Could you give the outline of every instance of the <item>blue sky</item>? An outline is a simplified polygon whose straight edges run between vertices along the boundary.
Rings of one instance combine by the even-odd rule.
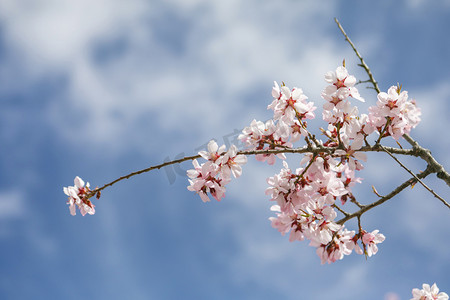
[[[345,43],[332,18],[339,18],[371,68],[383,91],[399,81],[423,110],[422,122],[411,134],[449,170],[450,83],[449,53],[450,1],[443,1],[291,1],[236,1],[176,0],[162,1],[76,0],[0,0],[0,265],[0,299],[384,299],[388,293],[395,293],[399,299],[410,299],[412,288],[436,282],[442,291],[450,292],[450,256],[449,211],[420,186],[406,190],[396,198],[364,215],[363,226],[368,230],[380,229],[386,238],[377,255],[367,260],[355,254],[332,265],[322,265],[314,250],[305,243],[291,243],[270,226],[270,202],[265,194],[266,178],[278,172],[281,164],[271,168],[250,158],[242,177],[228,185],[226,198],[221,202],[202,203],[198,196],[186,190],[187,178],[179,174],[191,166],[184,162],[179,169],[167,169],[138,176],[107,189],[96,203],[97,213],[93,216],[70,216],[61,187],[71,185],[75,176],[80,176],[94,186],[99,186],[129,172],[173,158],[181,154],[192,155],[213,137],[219,141],[248,125],[253,119],[266,120],[272,116],[266,109],[274,79],[300,88],[320,107],[324,73],[337,67],[344,58],[351,73],[364,80],[365,76],[349,46]],[[371,155],[361,176],[365,181],[355,190],[362,203],[374,200],[371,184],[383,195],[408,178],[408,174],[384,155]],[[425,180],[435,191],[448,200],[449,188],[433,175]],[[360,92],[367,99],[360,112],[376,102],[376,94],[361,87]],[[424,170],[425,164],[417,159],[400,158],[415,171]]]

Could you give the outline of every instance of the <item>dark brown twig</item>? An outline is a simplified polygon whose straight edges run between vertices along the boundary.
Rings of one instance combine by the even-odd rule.
[[[433,173],[431,169],[432,168],[427,167],[427,169],[423,172],[418,174],[406,181],[395,189],[390,193],[377,201],[374,202],[368,205],[365,205],[363,208],[356,212],[339,220],[339,221],[336,223],[341,225],[353,218],[361,216],[362,214],[371,209],[383,203],[397,195],[407,187],[417,182],[417,180],[415,177],[422,179],[429,175],[429,174]]]
[[[375,80],[372,74],[370,69],[358,51],[355,46],[346,33],[344,29],[340,23],[339,22],[337,18],[334,18],[334,19],[338,26],[340,30],[344,36],[346,40],[350,45],[357,56],[360,60],[361,63],[358,65],[360,66],[365,69],[365,70],[369,77],[369,81],[364,81],[367,82],[371,82],[373,86],[373,88],[378,92],[376,93],[380,93],[380,88],[379,90],[378,84]]]
[[[437,174],[437,177],[443,180],[450,187],[450,174],[445,170],[443,166],[436,161],[429,150],[422,147],[412,137],[407,134],[404,134],[403,137],[420,155],[419,156],[428,163],[428,165],[432,168],[433,172]],[[376,81],[373,76],[370,69],[360,54],[357,50],[355,46],[346,33],[339,21],[335,17],[335,21],[346,40],[350,45],[359,59],[361,63],[359,64],[366,72],[369,77],[369,80],[372,84],[374,89],[379,93],[381,92]]]
[[[280,149],[256,150],[248,151],[240,151],[236,154],[254,155],[261,154],[269,154],[292,153],[310,153],[314,154],[323,153],[327,153],[332,154],[338,148],[332,147],[326,147],[321,145],[317,146],[310,145],[299,148],[287,148],[283,147]],[[199,155],[194,155],[167,162],[153,166],[137,171],[128,174],[118,178],[113,181],[106,184],[101,187],[92,190],[88,197],[89,198],[108,187],[113,185],[118,182],[131,177],[157,169],[174,164],[180,163],[186,161],[192,160],[202,157]],[[413,149],[402,149],[390,147],[385,147],[389,151],[396,154],[405,155],[420,156],[420,153]],[[366,146],[358,150],[362,152],[380,152],[385,151],[378,145],[373,146]]]
[[[385,152],[390,156],[403,168],[409,173],[423,186],[438,199],[445,205],[449,208],[450,208],[450,204],[448,203],[441,197],[430,188],[421,180],[408,168],[393,155],[386,149],[382,146],[380,145]]]

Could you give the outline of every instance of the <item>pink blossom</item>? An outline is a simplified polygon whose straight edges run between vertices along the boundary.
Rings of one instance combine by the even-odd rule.
[[[364,153],[353,150],[354,143],[345,150],[339,149],[335,151],[335,155],[340,156],[342,160],[344,160],[348,161],[348,167],[352,170],[361,170],[364,168],[361,162],[362,161],[367,161],[367,155]],[[356,149],[358,149],[361,147],[360,144],[357,144]]]
[[[343,182],[344,188],[348,191],[347,195],[351,193],[351,189],[355,184],[356,183],[360,183],[362,182],[362,178],[356,177],[355,173],[355,169],[350,168],[348,164],[341,164],[337,169],[337,177]]]
[[[221,157],[218,160],[222,174],[222,177],[226,178],[230,177],[231,172],[235,178],[241,177],[242,172],[242,167],[247,161],[247,157],[241,154],[237,156],[237,148],[235,145],[231,145],[229,150]]]
[[[189,180],[190,185],[187,188],[188,190],[196,192],[201,198],[203,202],[209,202],[210,200],[207,194],[211,194],[219,202],[225,195],[225,184],[228,183],[226,180],[219,178],[214,177],[218,174],[218,166],[212,163],[208,162],[201,165],[194,158],[193,163],[195,169],[187,171],[187,174],[190,179]]]
[[[259,150],[276,149],[280,147],[284,148],[293,146],[289,141],[290,129],[284,121],[279,121],[276,123],[272,120],[267,121],[265,124],[260,121],[253,120],[249,127],[244,128],[241,135],[239,135],[239,139],[245,143],[250,150]],[[287,157],[282,153],[279,154],[258,154],[254,157],[259,161],[267,161],[270,166],[275,163],[277,157],[284,160]]]
[[[76,176],[74,180],[74,186],[64,187],[63,190],[66,195],[69,196],[68,199],[69,208],[71,215],[76,215],[76,208],[78,208],[83,216],[87,214],[91,215],[95,214],[95,207],[92,203],[87,196],[91,192],[89,183],[85,183],[80,177]]]
[[[294,121],[290,126],[290,133],[291,137],[290,142],[293,143],[294,143],[301,139],[302,136],[306,137],[307,135],[308,137],[308,132],[305,127],[305,121],[302,126],[298,120],[294,120]]]
[[[274,98],[273,102],[268,106],[268,109],[272,109],[274,112],[274,120],[281,120],[286,123],[290,125],[295,121],[295,118],[306,119],[313,119],[315,116],[313,112],[316,108],[313,102],[307,102],[308,97],[304,95],[302,89],[294,88],[291,90],[287,87],[283,85],[280,90],[278,83],[274,82],[274,87],[272,91],[272,95]]]
[[[379,230],[375,230],[371,233],[364,231],[362,232],[362,236],[361,240],[365,247],[365,254],[369,257],[370,257],[378,252],[378,249],[377,244],[381,243],[385,240],[385,236],[379,233],[378,234]],[[355,244],[355,251],[359,254],[363,254],[363,251],[358,244]]]
[[[325,203],[332,205],[335,201],[336,197],[343,196],[349,192],[346,190],[342,181],[336,177],[336,172],[324,172],[322,175],[322,179],[317,179],[312,182],[311,181],[311,185],[317,193],[315,198],[320,197],[324,199]]]
[[[322,96],[324,99],[334,101],[343,100],[350,96],[353,98],[362,102],[365,102],[363,98],[360,95],[356,87],[353,86],[356,84],[356,78],[353,76],[348,74],[348,72],[346,68],[340,65],[335,72],[330,71],[325,74],[325,80],[332,85],[327,86],[322,93]]]
[[[226,190],[225,185],[231,181],[231,173],[236,178],[242,174],[242,165],[246,163],[247,159],[245,155],[237,155],[237,148],[235,145],[231,145],[230,149],[226,152],[225,146],[218,147],[217,143],[213,140],[208,143],[208,151],[200,151],[198,154],[208,161],[200,165],[196,159],[192,161],[194,169],[188,170],[187,174],[189,178],[189,183],[188,190],[196,192],[201,198],[203,202],[209,202],[210,200],[208,194],[212,195],[216,200],[220,201],[225,195]]]
[[[397,140],[403,135],[409,133],[411,129],[417,126],[420,121],[420,117],[421,113],[420,109],[416,107],[415,101],[408,99],[408,93],[405,91],[400,92],[399,87],[391,86],[388,91],[388,93],[382,92],[378,94],[378,98],[377,105],[369,108],[369,123],[381,133],[385,135],[390,135]]]
[[[208,151],[199,151],[198,154],[202,156],[205,159],[214,162],[225,152],[226,147],[227,146],[223,145],[219,148],[217,144],[214,140],[212,140],[207,144]]]
[[[271,221],[272,227],[277,229],[282,235],[284,235],[290,231],[295,218],[293,218],[288,214],[281,212],[280,206],[276,205],[274,205],[270,208],[272,212],[273,211],[277,213],[277,217],[270,217],[269,220]]]
[[[346,229],[341,229],[338,233],[334,235],[333,240],[327,244],[323,244],[319,246],[316,251],[317,254],[320,258],[322,264],[327,263],[332,263],[338,260],[343,259],[344,255],[348,255],[352,253],[353,245],[352,239],[354,235],[354,231],[349,231]]]
[[[448,300],[449,298],[448,294],[441,292],[439,294],[439,289],[436,284],[435,282],[430,288],[430,284],[423,284],[422,289],[420,290],[416,288],[415,287],[412,291],[413,298],[410,299],[413,300]]]

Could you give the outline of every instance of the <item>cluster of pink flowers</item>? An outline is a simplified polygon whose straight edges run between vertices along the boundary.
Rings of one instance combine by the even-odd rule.
[[[383,92],[378,95],[377,105],[369,108],[369,121],[371,125],[377,129],[379,133],[385,136],[391,135],[396,141],[404,134],[408,134],[412,128],[414,128],[420,121],[421,112],[414,100],[409,100],[407,91],[401,91],[401,87],[397,86],[391,86],[388,91],[388,93]]]
[[[343,66],[339,66],[335,72],[330,71],[325,74],[325,79],[330,85],[326,87],[322,93],[322,97],[326,100],[331,102],[335,102],[335,105],[349,97],[356,99],[362,102],[366,101],[360,96],[359,92],[356,87],[353,86],[356,84],[356,79],[353,75],[349,75],[347,69]]]
[[[368,137],[374,132],[378,134],[377,144],[383,138],[391,136],[397,141],[420,123],[421,112],[414,100],[409,100],[407,91],[401,91],[401,86],[391,86],[387,92],[378,93],[376,105],[369,108],[369,114],[359,114],[357,106],[352,106],[350,98],[365,102],[355,86],[357,82],[355,77],[349,74],[344,65],[325,74],[325,81],[330,84],[322,91],[321,96],[324,101],[322,117],[327,124],[327,130],[321,128],[322,134],[326,137],[325,141],[319,140],[308,130],[307,120],[314,119],[316,108],[300,88],[289,89],[283,82],[280,87],[276,81],[272,89],[273,102],[266,108],[273,110],[273,118],[266,122],[254,120],[242,132],[239,137],[248,150],[239,152],[235,145],[231,145],[228,152],[223,144],[220,148],[214,140],[210,141],[207,146],[207,151],[200,151],[199,155],[207,161],[201,164],[195,158],[193,161],[194,169],[188,170],[189,184],[187,189],[197,193],[204,202],[210,202],[210,195],[218,201],[225,197],[226,187],[232,177],[239,178],[242,173],[242,166],[248,161],[244,152],[291,149],[295,143],[304,138],[308,146],[299,167],[294,170],[290,169],[284,153],[259,153],[255,155],[256,160],[273,165],[278,157],[283,160],[283,167],[279,173],[267,179],[268,187],[265,192],[276,204],[271,207],[276,216],[269,218],[271,225],[283,235],[289,234],[289,241],[297,241],[310,240],[309,246],[315,247],[322,264],[336,262],[354,251],[358,254],[370,257],[378,252],[378,246],[386,237],[377,230],[368,232],[362,228],[358,216],[358,232],[348,230],[343,224],[345,220],[336,221],[338,211],[348,217],[350,215],[340,208],[350,201],[362,208],[351,191],[354,185],[363,179],[356,176],[356,172],[362,169],[367,158],[363,151],[369,147]],[[83,215],[95,213],[95,208],[89,198],[96,194],[98,200],[102,188],[90,191],[90,185],[77,176],[74,180],[74,186],[64,187],[63,191],[68,197],[68,204],[71,215],[76,215],[76,208]],[[412,289],[413,300],[448,300],[450,296],[440,291],[436,285],[423,284],[422,289]]]
[[[351,190],[354,185],[362,181],[355,173],[363,168],[362,162],[367,159],[361,148],[370,145],[367,140],[368,136],[374,132],[379,133],[379,139],[390,135],[397,140],[401,134],[408,132],[420,122],[420,110],[408,98],[407,93],[391,87],[387,93],[379,93],[377,105],[370,108],[369,114],[359,114],[357,107],[351,105],[350,98],[365,102],[355,85],[357,80],[342,65],[334,71],[326,72],[325,79],[329,84],[323,91],[321,95],[324,101],[322,119],[328,123],[327,129],[321,131],[326,137],[326,141],[318,140],[308,131],[307,120],[315,118],[314,112],[316,108],[300,88],[289,89],[284,83],[280,86],[275,82],[272,91],[273,101],[267,108],[273,110],[273,118],[265,123],[255,120],[243,130],[239,138],[246,146],[248,151],[263,150],[276,150],[292,148],[294,143],[304,138],[309,146],[334,148],[331,150],[305,154],[298,168],[293,172],[284,160],[284,167],[279,173],[267,179],[269,186],[265,192],[277,203],[270,208],[277,216],[270,218],[273,227],[279,230],[283,235],[289,233],[289,241],[308,239],[323,263],[332,263],[355,251],[370,257],[378,252],[378,243],[384,242],[385,236],[376,230],[368,232],[359,227],[358,232],[348,230],[336,221],[338,205],[343,205],[349,200],[358,204]],[[187,189],[197,192],[204,202],[209,201],[208,193],[218,200],[224,198],[225,186],[231,179],[230,172],[237,178],[241,173],[241,165],[247,161],[244,155],[238,155],[234,146],[225,154],[225,146],[219,147],[212,140],[208,146],[209,153],[205,151],[198,153],[208,161],[201,165],[195,160],[193,162],[195,169],[188,171],[190,185]],[[277,157],[283,160],[287,158],[284,153],[257,153],[255,158],[271,165],[275,163]]]
[[[300,165],[304,166],[291,172],[286,161],[280,173],[268,178],[269,187],[266,192],[277,204],[271,207],[277,217],[271,217],[272,226],[284,234],[289,233],[289,241],[308,239],[323,263],[339,260],[353,251],[370,257],[378,252],[378,244],[384,241],[385,237],[376,230],[368,232],[360,228],[358,232],[348,230],[342,225],[335,223],[337,213],[335,209],[338,204],[343,205],[350,199],[356,201],[351,189],[355,183],[360,183],[362,179],[356,176],[356,171],[363,169],[362,162],[366,161],[366,155],[359,151],[364,145],[369,145],[366,138],[375,131],[384,137],[390,135],[397,139],[398,127],[405,133],[419,122],[420,110],[411,105],[412,101],[408,101],[406,92],[397,93],[398,98],[406,99],[397,102],[402,105],[399,110],[377,110],[379,104],[370,110],[370,114],[359,114],[357,107],[351,105],[350,98],[365,102],[355,85],[357,79],[348,73],[346,67],[340,66],[335,71],[326,73],[325,79],[329,84],[323,91],[321,95],[325,102],[323,106],[323,120],[328,123],[327,130],[321,130],[328,140],[314,140],[315,144],[336,148],[331,152],[310,153],[305,155]],[[274,110],[273,119],[264,123],[254,120],[243,132],[240,137],[250,150],[280,149],[290,147],[303,136],[309,144],[314,137],[308,132],[306,120],[314,118],[315,103],[307,101],[308,97],[298,88],[290,89],[283,84],[280,88],[276,82],[272,90],[273,101],[267,108]],[[258,154],[255,159],[273,164],[276,158],[285,159],[284,154]],[[385,124],[375,123],[374,112],[385,120]],[[380,93],[378,99],[385,99],[385,93]]]
[[[218,147],[217,143],[212,139],[208,144],[208,151],[200,151],[199,155],[208,161],[200,165],[197,160],[193,160],[194,169],[188,170],[187,174],[189,178],[190,185],[188,186],[188,190],[198,193],[204,203],[210,201],[208,194],[212,195],[219,202],[225,195],[226,190],[225,185],[231,181],[231,174],[237,179],[242,173],[242,168],[241,166],[247,162],[247,157],[244,155],[237,155],[237,147],[232,144],[227,152],[224,145]]]
[[[250,126],[245,128],[239,138],[246,145],[249,150],[265,150],[285,148],[291,148],[294,142],[298,141],[303,136],[308,136],[306,119],[313,119],[315,116],[314,111],[316,108],[313,102],[308,102],[306,97],[301,89],[297,88],[290,89],[283,84],[281,87],[275,82],[272,91],[273,101],[267,108],[274,110],[274,117],[265,123],[254,120],[251,122]],[[255,158],[259,161],[266,161],[271,165],[275,163],[277,157],[281,159],[286,159],[285,155],[281,153],[279,154],[257,154]]]
[[[441,292],[439,294],[439,289],[436,284],[435,282],[430,288],[430,284],[423,284],[422,289],[420,290],[416,288],[415,287],[412,291],[413,298],[410,299],[413,300],[448,300],[449,298],[448,294]]]
[[[339,198],[342,205],[349,198],[354,198],[351,192],[351,187],[357,182],[361,182],[359,177],[355,177],[355,172],[349,168],[349,164],[344,164],[334,158],[318,156],[310,160],[307,167],[299,168],[292,172],[289,168],[287,163],[283,161],[284,167],[280,173],[268,179],[269,188],[265,192],[271,196],[271,200],[278,202],[270,209],[276,212],[276,217],[271,217],[272,226],[280,231],[283,235],[290,232],[289,241],[302,241],[306,239],[310,240],[310,246],[317,247],[316,251],[322,263],[330,263],[341,259],[346,255],[351,254],[353,250],[359,254],[365,254],[370,257],[378,251],[377,244],[383,242],[385,237],[376,230],[371,233],[362,230],[357,234],[353,231],[349,231],[342,225],[335,223],[337,213],[334,208]],[[363,247],[359,246],[358,241],[360,241]]]
[[[83,180],[80,177],[76,176],[74,180],[74,186],[64,187],[63,190],[66,195],[69,196],[68,199],[69,208],[71,215],[76,215],[76,208],[78,208],[83,216],[87,214],[91,215],[95,214],[95,207],[89,199],[88,196],[91,191],[89,182],[85,184]]]
[[[328,124],[326,129],[321,129],[326,141],[319,140],[309,131],[307,121],[314,118],[316,108],[300,88],[289,89],[284,83],[280,86],[275,82],[272,91],[273,100],[267,108],[273,111],[273,118],[265,123],[255,120],[243,130],[239,138],[246,146],[248,151],[280,150],[291,149],[295,143],[304,138],[309,148],[316,150],[305,154],[300,163],[300,167],[292,171],[284,160],[280,173],[268,178],[269,185],[266,192],[276,204],[271,207],[277,216],[270,218],[272,225],[283,234],[289,233],[291,241],[308,239],[321,259],[322,263],[336,261],[353,252],[370,256],[377,253],[379,244],[386,238],[376,230],[369,232],[362,229],[359,221],[358,232],[347,230],[344,225],[335,220],[338,214],[336,209],[342,211],[338,205],[344,205],[349,201],[359,205],[351,190],[354,185],[362,181],[355,173],[363,168],[362,162],[366,161],[366,156],[362,151],[364,146],[370,146],[367,140],[368,136],[374,132],[380,134],[376,143],[386,136],[392,136],[397,141],[403,133],[407,133],[420,122],[420,109],[416,107],[415,102],[408,99],[408,94],[399,87],[391,87],[387,93],[379,93],[377,104],[369,108],[369,114],[359,114],[357,107],[351,105],[350,98],[364,102],[356,86],[356,78],[348,73],[344,65],[325,74],[325,80],[328,84],[320,95],[324,100],[322,118]],[[193,163],[194,169],[188,170],[189,183],[188,190],[196,192],[204,202],[210,201],[209,195],[219,201],[225,196],[226,188],[232,177],[238,178],[242,173],[242,165],[247,162],[247,157],[233,145],[227,151],[224,145],[219,147],[215,141],[209,141],[206,151],[200,151],[199,155],[207,161],[201,164],[195,159]],[[95,213],[94,206],[89,199],[94,194],[80,177],[75,177],[74,186],[64,187],[64,192],[69,198],[68,203],[72,216],[79,207],[82,215]],[[287,157],[282,153],[257,153],[255,158],[271,165],[275,163],[277,157],[283,160]]]
[[[337,215],[335,208],[338,199],[343,206],[349,199],[354,199],[351,189],[355,183],[361,182],[361,178],[357,177],[354,172],[363,168],[361,162],[366,160],[365,154],[357,152],[363,145],[367,136],[374,131],[372,126],[368,125],[368,115],[359,116],[358,109],[350,104],[349,97],[364,101],[355,86],[356,80],[344,67],[338,67],[336,72],[329,72],[324,76],[329,85],[323,90],[322,97],[326,102],[323,107],[323,118],[328,124],[328,130],[323,132],[329,140],[316,142],[329,147],[337,147],[333,153],[324,152],[313,154],[306,154],[301,162],[304,167],[298,168],[293,173],[286,162],[280,173],[268,179],[269,188],[265,191],[277,204],[271,207],[276,213],[276,217],[271,217],[272,226],[280,231],[283,235],[290,232],[289,241],[308,239],[323,263],[339,260],[353,251],[370,256],[378,251],[377,245],[386,238],[376,230],[371,233],[361,230],[357,234],[334,222]],[[300,135],[310,139],[304,120],[314,118],[314,104],[307,101],[300,89],[294,88],[291,92],[284,84],[281,91],[276,83],[272,95],[275,99],[268,108],[274,110],[274,119],[283,124],[299,124],[302,130]],[[261,146],[265,141],[246,127],[241,138],[250,146],[255,144]],[[293,130],[285,132],[284,141],[292,140]],[[296,99],[292,106],[287,105],[291,99]],[[297,102],[301,103],[297,108]]]

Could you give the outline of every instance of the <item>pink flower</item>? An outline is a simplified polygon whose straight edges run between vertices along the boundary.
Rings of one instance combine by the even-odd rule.
[[[194,169],[188,170],[187,173],[190,185],[186,189],[196,192],[201,198],[203,202],[209,202],[210,200],[208,194],[212,195],[216,200],[220,201],[225,195],[226,190],[225,185],[231,181],[231,173],[236,178],[242,174],[242,165],[246,163],[247,159],[245,155],[237,155],[237,149],[235,145],[231,145],[230,149],[226,152],[225,146],[218,147],[217,143],[213,140],[208,143],[208,151],[200,151],[199,153],[207,162],[200,165],[196,159],[192,161]]]
[[[352,170],[361,170],[364,168],[361,162],[359,161],[366,161],[368,156],[364,153],[353,150],[353,146],[357,149],[361,148],[361,145],[354,142],[350,147],[344,151],[344,150],[339,149],[335,151],[335,154],[339,156],[344,160],[348,161],[348,167]],[[353,145],[356,144],[356,146]]]
[[[302,136],[308,136],[308,132],[305,127],[306,127],[305,123],[301,124],[300,123],[298,120],[294,120],[294,121],[290,126],[290,132],[291,138],[290,142],[293,143],[294,143],[301,139]]]
[[[198,154],[202,156],[205,159],[214,162],[225,152],[226,147],[227,146],[223,145],[219,148],[217,144],[214,140],[212,140],[207,144],[208,151],[199,151]]]
[[[218,166],[208,161],[207,163],[200,165],[197,160],[193,160],[193,164],[195,169],[187,171],[187,174],[190,179],[189,180],[190,185],[187,188],[188,190],[196,192],[201,198],[203,202],[209,202],[210,200],[208,196],[208,193],[212,195],[219,202],[225,195],[226,190],[224,185],[227,183],[225,180],[214,177],[217,176]]]
[[[272,109],[274,112],[274,120],[281,120],[289,125],[290,125],[294,122],[296,118],[305,119],[313,119],[315,116],[313,112],[316,108],[313,102],[307,102],[308,97],[304,95],[302,89],[294,88],[291,91],[287,86],[282,86],[280,90],[278,84],[274,81],[274,87],[272,91],[272,95],[274,98],[273,102],[268,106],[268,109]]]
[[[290,133],[290,127],[285,123],[279,120],[276,124],[273,120],[268,120],[265,124],[259,121],[253,120],[249,127],[244,128],[241,135],[239,135],[239,139],[245,143],[252,150],[274,149],[279,148],[276,146],[286,147],[290,147],[293,145],[288,141]],[[254,157],[259,161],[267,161],[270,166],[275,163],[277,157],[281,159],[285,159],[285,154],[281,153],[279,154],[258,154]]]
[[[332,85],[326,87],[322,93],[322,97],[326,100],[333,102],[333,100],[337,104],[339,100],[343,100],[350,96],[353,98],[362,102],[365,102],[363,98],[360,95],[356,87],[353,86],[356,84],[356,78],[353,76],[348,74],[348,72],[346,68],[340,65],[335,72],[330,71],[325,74],[325,80]]]
[[[235,178],[241,177],[242,172],[242,167],[247,161],[247,157],[241,154],[237,156],[237,148],[235,145],[231,145],[229,150],[220,158],[219,157],[218,161],[222,174],[222,178],[229,178],[231,172]]]
[[[412,291],[413,298],[410,299],[412,300],[447,300],[450,298],[449,297],[446,293],[442,292],[439,293],[439,289],[436,284],[435,282],[430,288],[430,284],[423,284],[422,289],[422,290],[415,288]]]
[[[363,244],[365,245],[365,254],[369,257],[370,257],[378,252],[378,249],[377,244],[381,243],[385,240],[385,236],[379,233],[378,234],[379,230],[375,230],[371,233],[364,231],[361,239]],[[363,254],[363,251],[358,244],[355,244],[355,251],[359,254]]]
[[[274,205],[269,209],[277,213],[277,217],[270,217],[269,219],[271,222],[272,227],[277,229],[282,235],[284,235],[290,231],[292,227],[293,221],[294,223],[295,218],[293,218],[288,214],[282,212],[281,213],[280,206],[276,205]]]
[[[390,135],[397,140],[404,134],[408,134],[412,128],[416,127],[420,121],[420,117],[421,113],[420,109],[416,107],[415,101],[411,100],[408,100],[408,93],[405,91],[400,92],[399,87],[391,86],[388,91],[388,93],[383,92],[379,93],[378,98],[377,105],[369,108],[369,122],[371,126],[378,129],[379,133],[383,133],[385,135]]]
[[[327,263],[332,263],[338,260],[343,259],[344,255],[348,255],[352,253],[353,245],[352,239],[354,235],[354,231],[349,231],[346,229],[341,229],[338,233],[334,235],[333,239],[330,243],[321,245],[317,248],[316,253],[320,258],[322,264]]]
[[[331,205],[335,203],[335,198],[346,194],[349,192],[345,188],[343,183],[340,179],[336,177],[336,172],[324,172],[322,177],[320,180],[319,178],[310,183],[311,185],[316,192],[317,192],[316,196],[323,198],[324,202]]]
[[[76,208],[78,208],[83,216],[87,214],[91,215],[95,214],[95,207],[92,203],[87,196],[91,192],[89,183],[85,183],[80,177],[76,176],[74,180],[74,186],[64,187],[63,190],[66,195],[69,196],[68,199],[69,208],[71,215],[76,215]]]

